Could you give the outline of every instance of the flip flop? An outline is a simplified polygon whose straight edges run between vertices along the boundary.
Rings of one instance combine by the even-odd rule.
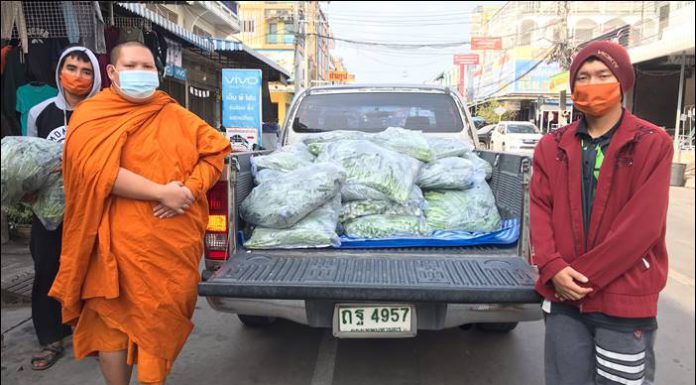
[[[65,348],[61,345],[47,345],[42,347],[40,354],[42,355],[35,355],[31,360],[32,370],[45,370],[53,366],[63,355]],[[45,365],[37,366],[38,362],[45,363]]]

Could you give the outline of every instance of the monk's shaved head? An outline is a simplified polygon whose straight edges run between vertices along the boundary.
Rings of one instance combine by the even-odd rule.
[[[154,56],[146,45],[137,41],[128,41],[119,44],[112,49],[110,56],[110,62],[112,65],[116,65],[118,61],[121,57],[124,51],[129,51],[125,48],[137,47],[139,51],[143,49],[149,51],[152,58],[153,65],[154,63]]]

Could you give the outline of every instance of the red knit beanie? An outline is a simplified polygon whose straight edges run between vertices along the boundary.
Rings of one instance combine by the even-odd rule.
[[[620,45],[610,41],[595,41],[590,43],[579,51],[573,58],[570,68],[570,89],[573,90],[577,73],[581,66],[591,57],[595,57],[606,65],[618,80],[621,86],[622,94],[624,94],[633,88],[635,81],[635,73],[628,54],[625,48]]]

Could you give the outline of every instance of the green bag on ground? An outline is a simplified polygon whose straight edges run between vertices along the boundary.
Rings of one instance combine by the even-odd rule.
[[[382,238],[394,236],[413,236],[420,235],[423,225],[423,218],[419,216],[389,215],[371,215],[361,217],[348,221],[343,224],[345,235],[350,237],[371,239],[374,238]]]
[[[259,226],[277,229],[289,228],[334,197],[340,192],[341,185],[345,180],[345,173],[341,167],[331,163],[316,163],[281,175],[276,179],[264,182],[254,188],[240,206],[240,216],[248,223]]]
[[[482,181],[469,189],[460,191],[456,190],[426,191],[425,196],[428,206],[425,211],[426,223],[428,232],[435,230],[458,230],[474,232],[491,232],[499,229],[501,225],[501,218],[497,208],[494,195],[486,182]]]
[[[390,200],[403,204],[408,201],[421,163],[412,158],[381,147],[369,141],[361,140],[341,140],[326,145],[316,161],[332,162],[344,168],[347,176],[346,183],[363,185],[374,189],[386,195]]]
[[[262,227],[256,227],[253,231],[251,238],[243,244],[244,246],[251,249],[282,249],[305,248],[336,247],[340,246],[340,240],[336,232],[340,208],[341,208],[339,195],[308,215],[293,226],[286,229],[274,229]]]

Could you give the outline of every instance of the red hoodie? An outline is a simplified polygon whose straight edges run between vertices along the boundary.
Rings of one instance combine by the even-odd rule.
[[[658,295],[667,281],[668,259],[665,238],[673,148],[671,140],[664,130],[625,111],[622,122],[613,137],[600,170],[600,176],[592,211],[587,244],[583,227],[581,145],[576,135],[578,121],[547,135],[540,141],[534,153],[532,181],[530,187],[530,227],[533,252],[532,262],[539,268],[540,276],[535,288],[546,300],[557,301],[551,278],[568,265],[586,276],[593,291],[576,304],[583,313],[598,312],[617,317],[639,318],[656,316]]]

